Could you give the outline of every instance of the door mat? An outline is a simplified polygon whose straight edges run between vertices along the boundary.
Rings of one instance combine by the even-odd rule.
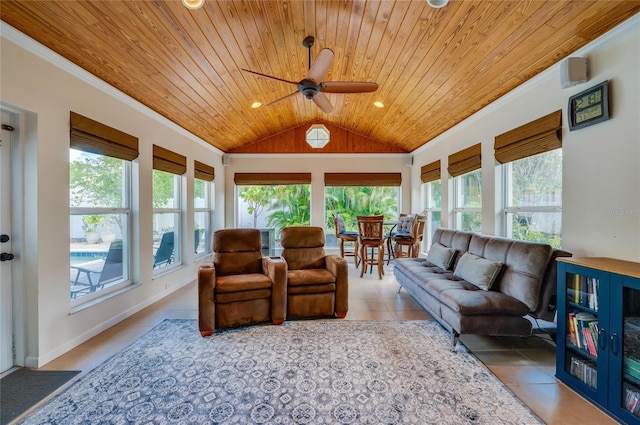
[[[26,368],[21,368],[0,379],[0,425],[6,425],[48,396],[79,373],[79,371],[66,371],[38,370]]]

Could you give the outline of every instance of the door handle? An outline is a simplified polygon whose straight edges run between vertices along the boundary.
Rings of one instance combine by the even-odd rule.
[[[0,261],[10,261],[14,259],[14,255],[10,253],[0,253]]]
[[[9,235],[5,234],[1,234],[3,235],[0,235],[0,243],[5,243],[9,241],[10,239]]]

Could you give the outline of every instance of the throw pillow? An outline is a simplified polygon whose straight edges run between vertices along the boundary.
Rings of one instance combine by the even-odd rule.
[[[428,262],[445,270],[448,270],[451,266],[455,257],[456,253],[455,249],[446,247],[438,242],[434,242],[430,248],[426,259]]]
[[[490,290],[494,282],[502,268],[502,263],[489,260],[469,253],[465,253],[458,262],[454,271],[454,275],[463,279],[485,290]]]

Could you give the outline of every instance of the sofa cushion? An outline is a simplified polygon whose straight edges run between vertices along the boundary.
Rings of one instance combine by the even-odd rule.
[[[428,262],[445,270],[450,269],[456,254],[456,249],[446,247],[438,242],[434,242],[431,246],[429,250],[428,254],[426,258]]]
[[[462,315],[495,315],[522,316],[526,315],[529,311],[528,307],[520,301],[507,295],[493,291],[458,289],[449,289],[441,292],[439,296],[440,301],[445,305]]]
[[[526,304],[532,311],[536,309],[540,300],[540,291],[545,273],[552,254],[552,247],[546,244],[516,240],[493,236],[474,234],[470,243],[468,252],[493,261],[503,262],[504,270],[498,278],[494,286],[495,290],[514,297]]]
[[[460,259],[454,271],[454,275],[471,283],[485,290],[490,290],[492,285],[500,272],[502,267],[502,263],[485,259],[476,255],[468,253],[465,253]]]

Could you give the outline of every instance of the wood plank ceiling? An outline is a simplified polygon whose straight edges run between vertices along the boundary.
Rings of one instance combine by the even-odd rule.
[[[299,127],[320,121],[353,134],[364,143],[333,143],[332,152],[411,152],[501,96],[640,11],[640,1],[568,1],[516,0],[452,1],[443,9],[432,9],[423,1],[318,1],[208,0],[200,10],[187,10],[178,0],[120,1],[33,0],[23,1],[1,0],[0,18],[4,21],[224,152],[297,152],[305,150],[281,136],[275,144],[272,136],[285,133],[300,134]],[[307,35],[314,35],[313,59],[322,48],[331,48],[336,55],[325,81],[376,81],[380,87],[374,94],[327,94],[335,110],[327,115],[300,94],[277,104],[251,109],[252,102],[268,103],[297,90],[293,85],[258,77],[241,71],[242,67],[296,82],[305,77],[308,66],[307,49],[300,44]],[[383,109],[372,106],[374,101],[384,101]]]

